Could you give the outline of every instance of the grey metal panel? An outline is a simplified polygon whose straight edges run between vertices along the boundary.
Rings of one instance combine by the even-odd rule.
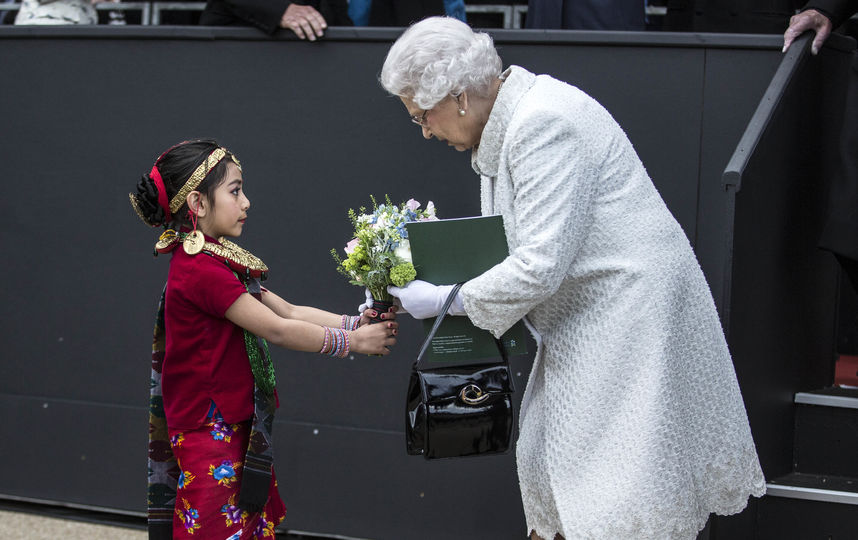
[[[290,424],[276,426],[279,488],[288,508],[288,528],[382,540],[446,538],[452,540],[480,538],[514,539],[526,536],[513,454],[431,462],[405,455],[402,433]]]
[[[1,493],[34,500],[63,502],[90,508],[145,511],[147,412],[143,407],[120,407],[106,403],[65,400],[48,397],[0,394],[0,410],[3,420],[0,457],[5,465]]]

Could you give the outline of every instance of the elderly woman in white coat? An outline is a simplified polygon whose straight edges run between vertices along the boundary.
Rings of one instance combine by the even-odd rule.
[[[400,99],[426,139],[435,138],[461,151],[472,150],[472,166],[481,179],[481,213],[502,215],[510,253],[504,261],[464,285],[452,309],[498,337],[523,316],[535,332],[539,345],[523,399],[516,452],[518,474],[529,536],[534,539],[694,539],[712,513],[727,515],[742,511],[750,495],[762,496],[765,486],[732,363],[710,291],[687,238],[662,201],[623,130],[602,106],[576,87],[513,65],[505,71],[490,37],[450,18],[429,18],[410,27],[389,50],[380,78],[383,88]],[[436,316],[451,287],[418,281],[390,290],[416,318]]]

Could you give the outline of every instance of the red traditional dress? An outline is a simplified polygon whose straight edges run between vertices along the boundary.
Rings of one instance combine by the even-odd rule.
[[[263,263],[231,242],[206,238],[204,251],[193,256],[176,247],[183,234],[163,236],[157,251],[173,253],[156,331],[153,352],[153,396],[150,420],[150,528],[158,538],[274,539],[274,527],[285,518],[285,508],[279,496],[273,471],[270,438],[263,421],[272,417],[277,402],[266,344],[223,317],[227,310],[241,294],[259,292],[258,279],[268,272]]]

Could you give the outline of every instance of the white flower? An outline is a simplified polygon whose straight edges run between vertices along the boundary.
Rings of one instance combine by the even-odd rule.
[[[424,212],[424,217],[419,221],[434,221],[439,219],[436,216],[435,206],[432,201],[428,201],[426,209]]]
[[[413,263],[411,254],[410,243],[408,239],[403,239],[395,249],[393,254],[405,262]]]

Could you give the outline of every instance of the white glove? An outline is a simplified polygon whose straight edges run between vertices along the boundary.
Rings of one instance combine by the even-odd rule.
[[[371,293],[369,289],[365,287],[365,302],[358,307],[358,313],[361,314],[366,310],[373,307],[373,298]],[[397,312],[398,314],[407,313],[409,312],[401,306],[400,300],[394,297],[393,304],[398,307]]]
[[[367,288],[365,288],[365,302],[358,307],[358,313],[363,314],[363,312],[372,307],[373,303],[373,299],[370,290]]]
[[[416,319],[423,319],[437,316],[441,310],[454,285],[445,285],[437,286],[422,280],[415,280],[402,287],[388,286],[388,292],[400,300],[402,307]],[[449,315],[465,315],[461,293],[460,291],[454,299],[448,311]]]

